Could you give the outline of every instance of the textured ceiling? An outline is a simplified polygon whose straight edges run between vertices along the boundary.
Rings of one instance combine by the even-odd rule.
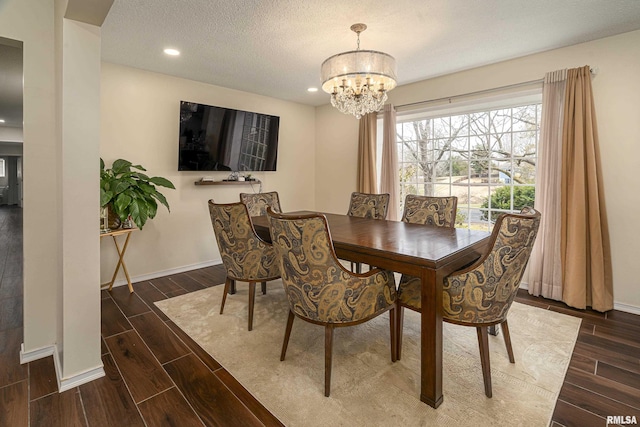
[[[397,57],[399,85],[432,77],[638,29],[640,25],[640,0],[396,0],[392,1],[360,0],[349,1],[327,0],[312,1],[306,0],[115,0],[102,28],[102,59],[107,61],[240,90],[312,105],[328,103],[328,95],[322,92],[309,93],[305,90],[311,86],[320,87],[319,66],[328,56],[356,48],[356,36],[348,28],[355,22],[367,23],[368,28],[361,36],[361,48],[383,51]],[[168,57],[161,52],[166,46],[181,50],[180,57]]]
[[[102,28],[102,60],[310,105],[328,104],[328,95],[322,92],[309,93],[305,90],[311,86],[320,87],[319,66],[328,56],[356,48],[356,37],[349,29],[352,23],[365,22],[369,27],[361,36],[361,48],[385,51],[397,58],[399,83],[403,84],[534,53],[634,30],[640,29],[640,0],[397,0],[391,1],[357,0],[350,1],[316,0],[115,0]],[[0,38],[0,118],[7,120],[2,126],[22,127],[22,55],[19,43]],[[179,57],[167,57],[161,51],[168,46],[182,50]]]

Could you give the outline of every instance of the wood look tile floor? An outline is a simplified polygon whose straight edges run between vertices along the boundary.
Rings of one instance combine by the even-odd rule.
[[[130,295],[126,286],[116,288],[111,292],[101,291],[102,321],[102,359],[107,376],[62,393],[58,393],[52,356],[20,366],[19,353],[22,340],[22,210],[14,207],[0,207],[0,426],[276,426],[282,424],[271,414],[218,363],[157,309],[153,302],[223,283],[224,273],[220,265],[133,284],[136,293]],[[640,423],[640,316],[614,311],[605,314],[587,310],[574,310],[559,302],[533,297],[521,290],[516,300],[522,303],[579,317],[584,319],[553,417],[551,426],[606,426],[606,416],[635,416]]]

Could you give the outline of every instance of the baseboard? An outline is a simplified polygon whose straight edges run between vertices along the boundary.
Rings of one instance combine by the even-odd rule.
[[[29,351],[25,351],[23,342],[20,352],[20,363],[24,364],[47,357],[53,356],[54,365],[59,393],[66,391],[94,380],[99,378],[105,376],[103,365],[93,368],[67,378],[61,378],[62,370],[57,349],[57,345],[52,345]]]
[[[614,310],[633,314],[640,315],[640,307],[632,305],[616,302],[614,302]],[[528,284],[522,281],[519,287],[519,288],[523,289],[528,290]]]
[[[170,269],[137,276],[131,276],[132,283],[150,280],[165,276],[187,272],[193,270],[199,269],[221,264],[222,263],[221,259],[214,260]],[[114,287],[120,286],[127,285],[126,279],[119,279],[114,282]]]
[[[54,357],[54,361],[56,365],[56,372],[57,376],[59,393],[69,390],[97,379],[105,376],[103,365],[93,368],[67,378],[60,378],[61,368],[59,364],[58,359],[55,352]]]
[[[640,307],[635,306],[627,304],[620,303],[614,302],[614,309],[620,311],[638,315],[640,315]]]
[[[24,364],[47,357],[56,354],[56,345],[47,346],[32,350],[28,351],[24,351],[24,344],[22,342],[20,352],[20,363]]]

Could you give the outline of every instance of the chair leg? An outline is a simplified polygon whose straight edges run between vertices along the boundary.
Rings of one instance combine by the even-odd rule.
[[[389,310],[390,332],[391,356],[391,361],[396,363],[397,357],[397,330],[396,323],[397,319],[396,312],[396,307],[394,306]]]
[[[266,282],[264,281],[262,282],[261,283],[261,290],[263,295],[265,295],[267,293]]]
[[[232,279],[231,279],[227,277],[225,281],[224,289],[223,294],[221,306],[220,310],[220,314],[223,314],[223,311],[226,300],[227,293],[229,292],[229,289],[231,285]]]
[[[397,340],[396,349],[396,360],[400,360],[401,358],[402,345],[403,333],[404,307],[397,303],[395,309],[396,313],[396,342]]]
[[[488,343],[488,332],[487,327],[477,327],[477,333],[479,345],[482,369],[485,391],[486,396],[490,398],[492,397],[491,374],[490,367],[489,345]]]
[[[253,317],[255,298],[255,288],[256,282],[249,282],[249,304],[248,311],[249,309],[248,318],[248,330],[250,331],[252,330],[253,322]]]
[[[284,361],[287,349],[290,336],[292,328],[292,325],[295,317],[294,313],[290,310],[288,316],[283,345],[282,347],[280,361]]]
[[[325,328],[325,393],[324,393],[326,397],[329,397],[330,393],[331,374],[332,364],[332,353],[333,335],[333,331],[334,327],[331,325],[327,325]]]
[[[236,292],[236,281],[232,279],[229,280],[231,280],[230,285],[230,287],[228,291],[229,294],[235,294]]]
[[[515,360],[513,352],[507,320],[505,320],[501,325],[504,339],[509,358],[510,363],[515,363]]]

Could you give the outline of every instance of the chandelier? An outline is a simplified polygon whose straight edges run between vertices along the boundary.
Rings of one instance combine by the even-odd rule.
[[[321,67],[322,89],[326,92],[331,94],[331,105],[345,114],[352,114],[358,119],[365,114],[379,111],[387,99],[387,92],[395,88],[396,84],[396,63],[394,58],[386,53],[370,50],[360,50],[360,33],[367,29],[366,24],[358,23],[349,28],[357,34],[357,50],[340,53],[330,57],[323,62]]]

